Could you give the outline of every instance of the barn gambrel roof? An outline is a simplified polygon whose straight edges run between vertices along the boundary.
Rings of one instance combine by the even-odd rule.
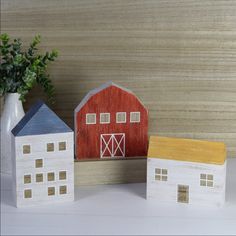
[[[143,106],[144,106],[143,104],[136,96],[132,91],[128,89],[118,85],[111,81],[108,82],[94,89],[87,93],[87,94],[82,100],[78,106],[76,107],[75,112],[75,113],[79,112],[82,108],[88,101],[91,97],[105,89],[107,89],[109,87],[114,86],[126,92],[131,94],[136,97]]]
[[[43,102],[43,101],[39,101],[35,103],[25,115],[19,122],[12,130],[13,135],[16,136],[39,135],[42,134],[63,133],[69,132],[73,132],[48,106]]]

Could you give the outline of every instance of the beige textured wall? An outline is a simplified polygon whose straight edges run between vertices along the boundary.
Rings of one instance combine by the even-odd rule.
[[[88,91],[106,81],[111,80],[134,91],[150,110],[150,134],[195,138],[225,141],[228,146],[229,156],[236,157],[236,1],[224,0],[117,0],[1,0],[1,30],[8,33],[14,37],[20,37],[27,43],[37,32],[44,38],[40,48],[44,50],[55,48],[59,50],[60,56],[57,61],[49,69],[51,76],[56,87],[56,104],[52,107],[69,125],[73,126],[73,110]],[[35,89],[30,95],[25,106],[26,110],[38,96],[42,97],[42,93]]]

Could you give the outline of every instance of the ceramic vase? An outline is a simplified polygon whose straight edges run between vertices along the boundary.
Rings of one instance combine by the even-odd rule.
[[[17,93],[7,93],[5,97],[3,110],[1,116],[1,173],[7,174],[11,174],[12,169],[12,165],[11,154],[12,156],[11,147],[11,131],[15,126],[22,118],[25,114],[23,108],[22,103],[19,99],[20,95]]]

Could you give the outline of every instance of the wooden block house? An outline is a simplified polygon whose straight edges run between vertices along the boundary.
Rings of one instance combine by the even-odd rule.
[[[74,197],[74,138],[73,131],[49,108],[43,102],[39,101],[30,109],[12,131],[12,145],[13,154],[12,159],[13,165],[13,190],[16,207],[39,205],[49,203],[73,201]]]
[[[208,205],[213,205],[222,206],[225,201],[226,169],[226,148],[224,143],[185,139],[158,137],[152,136],[150,138],[147,165],[147,199],[156,199],[156,201],[165,202],[175,202],[191,204]]]
[[[90,91],[76,108],[74,113],[75,121],[75,146],[76,157],[78,160],[89,159],[106,159],[145,156],[147,155],[148,141],[148,111],[139,99],[129,90],[110,82],[109,82],[97,88]]]

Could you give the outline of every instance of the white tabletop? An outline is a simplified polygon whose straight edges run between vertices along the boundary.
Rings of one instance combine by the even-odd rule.
[[[18,209],[12,206],[11,186],[11,182],[9,177],[2,175],[1,180],[1,235],[12,234],[22,235],[45,234],[61,234],[65,235],[72,234],[80,234],[84,235],[93,234],[107,235],[136,234],[142,235],[173,234],[185,234],[190,235],[205,234],[236,234],[236,159],[229,159],[228,163],[226,204],[224,208],[195,207],[183,204],[161,204],[157,202],[150,202],[145,199],[145,184],[106,185],[82,187],[77,187],[75,191],[75,202],[57,205],[23,208]]]

